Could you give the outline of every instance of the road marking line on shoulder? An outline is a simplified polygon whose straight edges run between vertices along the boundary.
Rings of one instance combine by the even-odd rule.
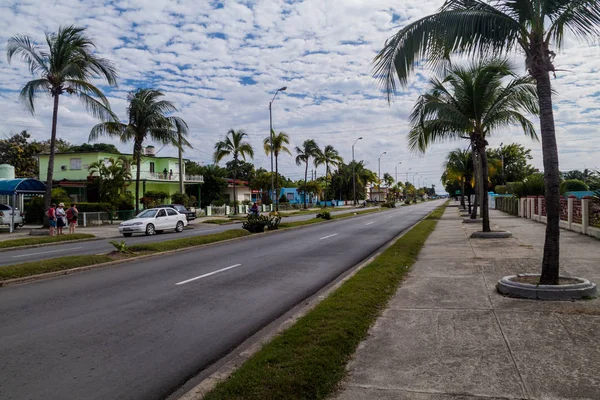
[[[76,247],[72,248],[47,251],[35,253],[31,253],[20,255],[12,256],[12,258],[16,258],[32,256],[37,255],[52,253],[58,252],[62,252],[70,250],[74,250],[81,249],[84,247]]]
[[[321,237],[320,240],[326,239],[332,237],[339,235],[337,233],[335,234],[330,235],[323,237]]]
[[[241,266],[243,264],[236,264],[231,266],[230,266],[205,274],[186,280],[176,283],[176,285],[180,285],[188,283],[197,280],[225,271],[231,269]]]
[[[373,221],[366,223],[365,226],[370,225],[374,223],[374,221]]]

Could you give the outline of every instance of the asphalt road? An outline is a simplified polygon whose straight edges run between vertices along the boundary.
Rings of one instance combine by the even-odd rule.
[[[0,266],[10,265],[20,263],[74,255],[98,254],[110,252],[115,248],[109,242],[115,239],[114,238],[103,239],[78,243],[61,244],[25,249],[18,249],[0,252]],[[114,225],[115,237],[123,239],[130,245],[143,243],[158,242],[186,237],[218,233],[226,230],[237,229],[241,229],[242,223],[224,225],[193,223],[181,233],[170,231],[152,236],[136,235],[129,238],[123,238],[118,232],[118,226]],[[309,214],[297,216],[292,216],[283,218],[282,222],[288,222],[311,219],[316,215],[316,211],[314,214]],[[346,209],[344,210],[332,212],[332,214],[346,213],[351,211]]]
[[[370,255],[388,241],[443,202],[436,201],[267,235],[258,235],[233,242],[220,244],[110,268],[94,270],[42,281],[0,289],[0,399],[162,399],[266,325]]]

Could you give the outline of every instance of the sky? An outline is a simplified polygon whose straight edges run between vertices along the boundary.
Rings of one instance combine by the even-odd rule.
[[[215,144],[231,129],[243,129],[255,151],[254,165],[270,170],[270,158],[265,155],[262,143],[269,133],[269,103],[278,88],[287,86],[287,90],[278,94],[272,105],[273,129],[290,135],[292,149],[307,139],[315,139],[320,146],[333,145],[347,163],[352,159],[352,144],[361,136],[355,147],[355,159],[364,161],[369,169],[419,183],[435,184],[440,193],[444,158],[450,150],[466,146],[465,142],[450,142],[433,145],[424,155],[411,153],[407,147],[408,116],[419,95],[427,91],[428,70],[418,70],[390,104],[372,76],[373,59],[388,37],[407,24],[434,12],[443,4],[441,0],[155,0],[80,0],[16,1],[5,0],[0,3],[0,127],[1,137],[26,130],[38,141],[50,138],[52,102],[50,97],[39,97],[34,116],[18,101],[19,90],[32,77],[25,63],[15,57],[9,66],[5,57],[7,40],[13,35],[26,34],[42,45],[45,33],[56,31],[59,26],[71,24],[88,28],[88,33],[95,41],[99,55],[112,61],[119,74],[119,87],[110,88],[96,82],[106,93],[112,108],[122,120],[126,122],[127,93],[140,87],[160,89],[180,110],[177,114],[189,124],[192,149],[186,150],[185,158],[210,165]],[[556,76],[552,81],[555,91],[554,104],[561,171],[600,167],[600,141],[597,136],[600,108],[597,103],[600,92],[600,49],[568,37],[564,49],[555,58]],[[86,142],[91,128],[98,122],[73,98],[61,95],[57,136],[74,144]],[[488,141],[492,147],[510,143],[520,143],[532,149],[533,165],[542,169],[541,144],[528,139],[515,127],[493,132]],[[304,169],[296,165],[293,156],[282,154],[278,170],[289,179],[303,179]],[[130,153],[133,145],[106,138],[102,142],[115,144],[121,151]],[[176,156],[175,148],[158,146],[160,156]],[[523,59],[517,55],[514,59],[518,72],[525,74]],[[316,173],[323,176],[325,167],[320,167]]]

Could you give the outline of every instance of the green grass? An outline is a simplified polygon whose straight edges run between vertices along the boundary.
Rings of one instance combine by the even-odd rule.
[[[46,260],[30,262],[0,267],[0,282],[5,280],[30,276],[45,273],[66,270],[86,266],[102,263],[115,260],[107,255],[82,255],[80,256],[70,256],[57,258]]]
[[[346,365],[358,345],[366,336],[369,329],[394,294],[409,268],[415,261],[426,239],[434,229],[443,212],[443,206],[412,229],[372,262],[361,270],[294,325],[268,343],[228,378],[205,396],[205,400],[233,399],[258,400],[281,399],[325,399],[335,391],[346,372]]]
[[[0,241],[0,249],[4,248],[8,248],[41,244],[54,243],[72,240],[78,240],[83,239],[94,238],[95,236],[91,234],[64,234],[66,235],[54,236],[49,236],[31,237],[16,239],[12,239],[4,241]]]
[[[318,218],[312,218],[312,219],[300,221],[288,222],[284,222],[280,223],[279,228],[282,229],[291,228],[301,226],[308,225],[321,222],[326,221],[326,220]],[[375,212],[382,211],[378,208],[372,208],[374,209],[369,209],[356,212],[357,211],[350,211],[346,213],[342,214],[334,215],[331,216],[331,220],[341,219],[351,217],[357,215]]]
[[[210,220],[207,220],[202,222],[202,223],[215,224],[221,225],[222,224],[231,223],[232,221],[228,219],[214,219]]]
[[[225,240],[247,236],[251,235],[248,231],[240,229],[230,230],[214,234],[189,237],[161,242],[149,243],[129,246],[129,250],[135,252],[161,252],[208,244]]]

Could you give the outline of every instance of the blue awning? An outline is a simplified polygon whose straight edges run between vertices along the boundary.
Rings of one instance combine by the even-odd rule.
[[[46,185],[42,182],[36,179],[26,178],[20,179],[0,179],[0,195],[27,194],[41,194],[45,193]]]

